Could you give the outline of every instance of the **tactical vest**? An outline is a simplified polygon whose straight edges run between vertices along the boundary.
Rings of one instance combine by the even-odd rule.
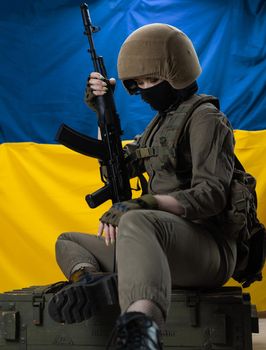
[[[148,185],[150,193],[166,193],[184,188],[189,184],[185,184],[183,181],[189,181],[186,175],[182,181],[182,177],[178,177],[178,168],[176,153],[177,147],[189,123],[188,122],[191,116],[213,112],[217,107],[219,110],[219,101],[214,96],[203,95],[194,95],[188,100],[180,104],[177,109],[169,112],[165,115],[158,114],[149,124],[142,135],[139,142],[139,148],[135,150],[135,157],[139,159],[143,159],[146,170],[149,176],[149,181]],[[204,107],[201,111],[197,111],[198,107],[202,106],[204,103]],[[191,170],[191,169],[179,169],[182,171],[187,170],[188,174]],[[187,163],[189,167],[189,159]]]
[[[193,95],[190,99],[184,102],[175,110],[164,116],[157,115],[150,123],[141,137],[139,143],[140,147],[135,152],[135,156],[139,159],[143,159],[149,176],[149,191],[152,193],[166,193],[180,189],[189,187],[189,184],[182,184],[178,175],[178,170],[183,171],[181,166],[178,162],[176,150],[180,146],[183,136],[187,134],[186,130],[190,125],[189,121],[193,118],[214,111],[215,107],[219,109],[219,101],[214,97],[206,95]],[[227,205],[223,212],[216,217],[216,223],[221,233],[237,240],[237,263],[233,278],[247,287],[255,281],[262,279],[262,271],[266,258],[266,231],[263,225],[259,221],[257,217],[256,206],[255,178],[246,172],[236,157],[234,174],[231,184],[231,189]],[[191,168],[187,172],[190,181],[191,173]],[[222,118],[222,114],[218,117]]]

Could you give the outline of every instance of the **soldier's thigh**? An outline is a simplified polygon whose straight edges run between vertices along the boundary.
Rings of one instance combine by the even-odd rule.
[[[183,218],[167,212],[150,210],[136,211],[135,215],[129,215],[124,222],[124,229],[126,229],[125,224],[129,226],[136,226],[135,233],[139,238],[143,237],[143,242],[147,241],[145,235],[152,237],[158,241],[167,258],[173,284],[186,287],[194,286],[203,287],[214,287],[223,284],[233,270],[235,262],[235,256],[230,250],[226,258],[224,254],[226,246],[226,242],[218,244],[214,237],[214,233],[201,225],[191,222]],[[154,249],[150,254],[160,256]]]
[[[164,233],[167,237],[162,241],[166,242],[164,249],[167,256],[172,278],[172,283],[176,285],[192,287],[214,287],[222,285],[229,278],[233,271],[235,264],[236,256],[234,249],[230,249],[226,241],[221,240],[217,241],[214,236],[215,233],[203,226],[174,215],[163,214],[160,212],[157,217]]]

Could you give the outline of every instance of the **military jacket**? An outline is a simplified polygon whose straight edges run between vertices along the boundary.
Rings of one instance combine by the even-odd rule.
[[[222,212],[226,205],[234,168],[234,137],[232,128],[226,117],[214,104],[207,101],[201,104],[188,116],[183,111],[185,105],[193,104],[196,94],[188,100],[180,104],[176,109],[163,113],[158,114],[152,121],[141,136],[136,137],[135,141],[125,147],[129,161],[128,166],[132,177],[146,171],[148,175],[148,192],[152,194],[167,194],[179,200],[185,211],[183,217],[192,220],[205,220],[213,217]]]

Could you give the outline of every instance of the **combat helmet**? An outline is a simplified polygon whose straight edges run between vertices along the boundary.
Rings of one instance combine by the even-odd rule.
[[[155,23],[142,26],[129,35],[122,45],[118,57],[117,67],[119,76],[128,92],[132,94],[136,92],[136,85],[132,79],[143,76],[154,77],[168,81],[171,86],[176,89],[182,89],[194,82],[201,72],[201,69],[197,54],[191,41],[182,31],[175,27],[170,25],[159,23]]]

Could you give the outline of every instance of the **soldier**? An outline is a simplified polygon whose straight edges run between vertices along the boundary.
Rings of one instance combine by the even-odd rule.
[[[223,231],[221,225],[217,225],[219,215],[226,207],[234,166],[234,138],[231,126],[224,114],[220,112],[217,99],[211,96],[201,96],[196,94],[198,88],[196,80],[202,71],[191,40],[180,29],[164,24],[150,24],[137,29],[124,42],[118,55],[118,74],[127,92],[132,95],[137,94],[158,113],[139,138],[125,147],[125,155],[131,177],[148,172],[148,193],[136,199],[114,204],[100,219],[98,236],[82,233],[64,233],[59,236],[56,245],[56,256],[58,264],[67,278],[72,282],[53,297],[49,305],[50,314],[54,319],[64,322],[78,322],[88,318],[95,309],[103,307],[107,302],[103,294],[95,293],[102,286],[111,286],[114,244],[116,240],[116,258],[118,281],[118,291],[121,314],[116,325],[116,336],[113,341],[117,349],[162,349],[159,330],[163,327],[169,308],[172,286],[213,288],[221,286],[232,276],[236,263],[236,241]],[[88,81],[86,100],[93,108],[93,98],[104,94],[108,86],[99,73],[92,72]],[[82,294],[88,301],[86,308],[81,308],[78,296]]]

